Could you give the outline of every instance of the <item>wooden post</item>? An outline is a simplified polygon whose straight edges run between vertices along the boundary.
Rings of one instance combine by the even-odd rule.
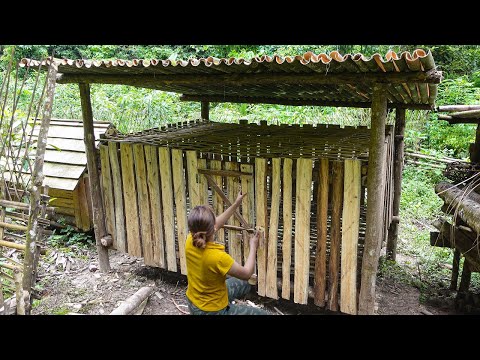
[[[370,139],[367,182],[367,200],[366,223],[365,240],[362,263],[361,274],[361,283],[359,299],[359,309],[358,313],[361,315],[374,315],[376,277],[377,273],[380,248],[382,239],[381,237],[383,225],[380,220],[383,213],[385,177],[385,126],[387,110],[387,100],[385,88],[382,85],[376,84],[373,89],[371,115],[371,137]]]
[[[292,237],[292,178],[293,178],[292,174],[293,160],[285,157],[283,167],[283,235],[282,250],[283,254],[282,271],[282,298],[286,299],[290,299],[291,271]]]
[[[101,244],[101,240],[107,233],[105,223],[105,215],[102,200],[98,170],[99,166],[95,145],[95,141],[93,121],[93,116],[90,97],[90,84],[80,83],[79,86],[84,127],[84,139],[87,161],[87,166],[90,179],[90,193],[93,211],[93,216],[94,230],[99,261],[99,267],[101,272],[108,272],[110,268],[108,253],[108,249]]]
[[[277,254],[278,230],[280,206],[281,184],[280,186],[281,172],[281,158],[272,158],[272,176],[270,177],[271,181],[271,205],[270,214],[268,246],[267,250],[266,287],[266,296],[276,299],[278,298],[277,281]]]
[[[471,279],[471,271],[468,260],[466,259],[465,259],[463,264],[463,268],[459,287],[458,292],[467,292],[469,288]]]
[[[452,275],[451,279],[450,290],[452,290],[456,291],[458,282],[459,271],[460,259],[461,254],[459,250],[455,247],[454,254],[452,268]]]
[[[207,101],[202,101],[201,104],[201,116],[202,120],[209,120],[209,102]]]
[[[395,132],[394,147],[394,169],[393,212],[393,216],[399,216],[402,178],[404,155],[404,142],[405,120],[405,114],[406,110],[402,108],[397,108],[396,111]],[[393,220],[388,231],[387,247],[386,251],[388,259],[395,261],[398,237],[399,223]]]
[[[41,189],[44,178],[43,170],[45,151],[47,143],[47,136],[51,117],[54,95],[56,81],[57,67],[52,57],[50,59],[51,63],[48,70],[46,90],[46,98],[44,106],[42,120],[38,137],[37,147],[34,165],[32,173],[32,186],[30,190],[30,204],[31,208],[26,235],[26,247],[23,272],[24,275],[22,281],[25,305],[25,313],[30,315],[31,307],[31,290],[34,284],[35,260],[35,254],[37,247],[37,243],[40,239],[41,233],[38,220],[40,216],[41,206]]]
[[[255,201],[256,223],[257,228],[261,228],[265,229],[264,238],[260,240],[257,252],[257,279],[258,293],[261,297],[266,295],[266,259],[267,251],[265,244],[268,238],[268,230],[267,223],[268,225],[267,202],[267,181],[266,177],[267,159],[261,158],[255,158]]]
[[[124,201],[123,196],[121,172],[118,156],[118,151],[117,144],[109,141],[108,146],[110,162],[112,173],[114,195],[115,213],[115,228],[116,232],[115,237],[117,251],[127,252],[127,243],[125,229]]]
[[[475,142],[472,147],[471,149],[470,158],[472,163],[476,163],[476,164],[480,163],[480,122],[477,126],[476,133],[476,137]]]

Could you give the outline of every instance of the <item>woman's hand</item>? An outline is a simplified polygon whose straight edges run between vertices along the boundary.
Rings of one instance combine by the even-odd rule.
[[[239,192],[238,194],[235,202],[238,204],[242,204],[241,203],[243,199],[247,194],[248,193],[242,194],[241,185],[239,188]]]
[[[257,249],[259,244],[259,240],[261,235],[261,232],[258,230],[256,230],[255,234],[250,237],[249,241],[250,249]]]

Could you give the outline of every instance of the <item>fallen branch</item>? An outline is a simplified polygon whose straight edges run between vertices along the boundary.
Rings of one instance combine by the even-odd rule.
[[[181,313],[188,315],[189,315],[189,312],[187,312],[181,309],[177,303],[176,303],[174,299],[170,299],[171,301]]]
[[[142,303],[148,297],[153,293],[154,289],[153,287],[148,286],[140,288],[137,292],[127,299],[117,308],[112,311],[109,315],[126,315],[130,314],[136,310]]]

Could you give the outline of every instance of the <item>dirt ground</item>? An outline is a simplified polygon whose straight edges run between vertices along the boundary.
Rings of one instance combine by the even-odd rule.
[[[95,249],[87,250],[82,249],[74,256],[69,256],[56,251],[49,253],[41,263],[36,290],[40,298],[34,301],[33,314],[56,315],[74,314],[107,315],[143,286],[153,286],[154,290],[143,310],[142,315],[187,315],[188,311],[185,295],[187,284],[185,276],[176,274],[157,268],[145,266],[143,260],[114,251],[110,251],[111,272],[104,274],[99,272]],[[376,315],[445,315],[454,313],[453,304],[438,303],[434,304],[423,304],[419,302],[420,294],[418,289],[387,279],[380,278],[377,282],[377,298]],[[246,298],[238,301],[251,306],[258,306],[265,309],[272,315],[337,314],[314,306],[310,298],[308,305],[298,305],[282,299],[276,300],[260,297],[251,292]]]

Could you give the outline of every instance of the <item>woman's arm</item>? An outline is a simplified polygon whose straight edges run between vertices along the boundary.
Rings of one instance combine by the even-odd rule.
[[[241,205],[242,200],[246,194],[242,194],[241,190],[237,197],[237,198],[233,204],[221,214],[216,217],[215,225],[215,229],[217,230],[223,227],[228,220],[233,214],[237,208]]]
[[[250,251],[246,262],[244,266],[241,265],[235,261],[231,268],[227,273],[228,275],[244,280],[249,280],[254,272],[256,256],[256,253],[259,241],[260,233],[258,230],[253,236],[251,236],[249,241],[250,245]]]

